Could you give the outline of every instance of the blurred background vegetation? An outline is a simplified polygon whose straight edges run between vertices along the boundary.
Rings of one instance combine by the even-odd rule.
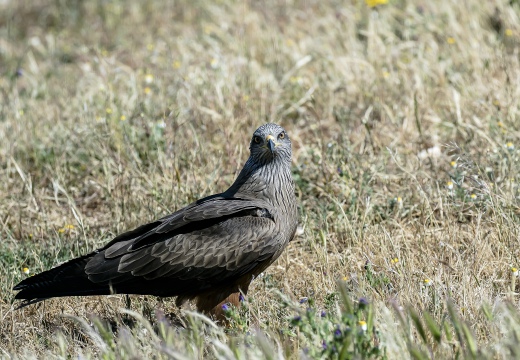
[[[53,357],[262,358],[515,358],[520,351],[518,297],[519,214],[520,8],[517,1],[296,0],[238,1],[0,0],[0,356],[7,358]],[[300,205],[300,232],[281,258],[253,283],[243,308],[229,310],[230,326],[220,327],[188,309],[176,309],[172,300],[132,296],[132,310],[127,310],[122,296],[56,299],[17,311],[12,286],[25,277],[101,246],[119,233],[173,211],[198,198],[227,188],[248,156],[248,142],[253,129],[270,120],[287,128],[293,142],[293,173]]]

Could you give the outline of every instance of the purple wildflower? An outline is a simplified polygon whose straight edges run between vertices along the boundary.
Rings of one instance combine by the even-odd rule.
[[[368,298],[367,300],[365,297],[361,297],[359,300],[359,304],[361,305],[365,305],[365,306],[369,304]]]
[[[230,310],[230,306],[229,308],[228,304],[224,304],[222,305],[222,309],[225,313],[226,312]]]
[[[359,300],[359,307],[362,309],[368,306],[369,304],[369,303],[368,299],[367,299],[363,297],[362,296]]]
[[[299,302],[301,304],[305,303],[309,300],[308,299],[307,297],[304,297],[300,299]]]
[[[322,341],[322,346],[323,350],[326,350],[327,348],[327,344],[325,340]]]
[[[339,324],[334,332],[334,336],[337,337],[341,336],[342,334],[341,329],[340,331]]]
[[[326,316],[326,311],[324,310],[321,311],[321,316],[322,318]]]
[[[244,297],[241,292],[239,295],[239,301],[242,302],[246,299]]]

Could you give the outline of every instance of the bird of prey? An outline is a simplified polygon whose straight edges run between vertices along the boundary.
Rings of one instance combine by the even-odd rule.
[[[240,292],[246,293],[252,280],[278,258],[295,234],[297,226],[297,207],[291,170],[291,142],[286,131],[279,125],[269,123],[261,126],[255,131],[250,143],[250,155],[234,183],[224,192],[203,198],[163,218],[120,235],[98,250],[21,281],[13,290],[20,290],[15,299],[25,299],[20,307],[32,304],[53,297],[122,294],[156,295],[162,297],[178,296],[176,301],[179,306],[187,300],[194,300],[199,311],[222,318],[224,303],[239,305]]]

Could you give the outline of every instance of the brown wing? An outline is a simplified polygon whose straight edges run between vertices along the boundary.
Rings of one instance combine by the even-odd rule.
[[[217,199],[188,209],[181,214],[175,214],[162,220],[160,225],[135,239],[118,242],[98,253],[85,267],[85,271],[91,281],[98,284],[110,284],[116,292],[151,293],[165,296],[193,293],[232,283],[248,273],[254,274],[257,269],[265,267],[282,249],[285,244],[278,240],[275,222],[266,204],[253,201],[235,199],[231,200]],[[146,284],[154,285],[159,281],[164,284],[163,288],[151,289]]]
[[[275,210],[259,200],[227,199],[220,196],[213,196],[202,200],[156,222],[145,225],[117,237],[103,248],[91,254],[70,261],[50,270],[26,279],[16,286],[14,290],[21,290],[15,297],[19,299],[37,299],[21,305],[26,305],[48,297],[79,295],[99,295],[113,293],[149,294],[162,296],[189,295],[231,283],[245,274],[254,274],[257,269],[277,255],[285,245],[278,241],[276,221],[272,215]]]

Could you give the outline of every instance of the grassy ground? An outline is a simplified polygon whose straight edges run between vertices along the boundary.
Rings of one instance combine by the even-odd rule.
[[[284,1],[242,2],[224,1],[126,1],[6,0],[0,3],[0,356],[7,358],[44,357],[165,358],[237,357],[440,358],[509,358],[519,356],[520,316],[515,270],[519,255],[520,11],[518,1],[388,1]],[[99,247],[121,232],[171,212],[200,197],[224,190],[233,180],[248,155],[248,142],[253,130],[266,121],[278,122],[287,129],[294,143],[293,173],[298,189],[301,231],[278,261],[251,285],[245,308],[230,312],[231,326],[224,330],[188,310],[177,310],[172,299],[132,296],[132,313],[124,312],[124,296],[56,299],[17,311],[12,286],[24,278]]]

